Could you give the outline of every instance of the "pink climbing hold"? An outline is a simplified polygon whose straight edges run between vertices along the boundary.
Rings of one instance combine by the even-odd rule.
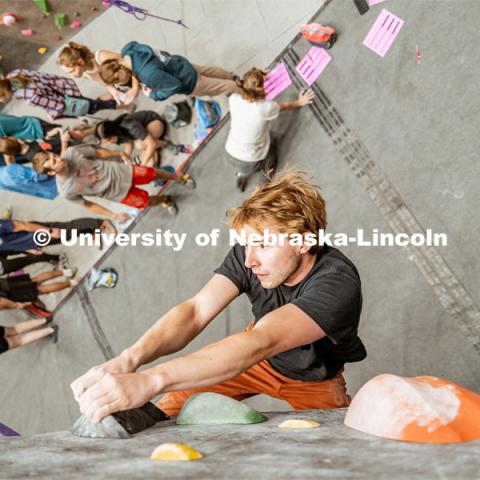
[[[12,13],[8,12],[2,15],[2,20],[4,25],[8,27],[12,27],[17,21],[18,19],[16,15]]]
[[[74,29],[77,28],[81,27],[81,22],[77,21],[74,21],[70,24],[70,28]]]

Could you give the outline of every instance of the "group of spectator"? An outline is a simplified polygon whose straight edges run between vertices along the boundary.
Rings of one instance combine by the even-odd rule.
[[[73,287],[76,268],[68,265],[65,255],[54,255],[38,248],[33,239],[34,231],[44,228],[50,232],[51,244],[59,243],[60,231],[73,229],[93,234],[97,231],[117,232],[113,222],[125,222],[129,214],[114,212],[90,197],[101,198],[139,209],[161,205],[169,214],[177,214],[178,207],[173,197],[162,193],[149,194],[141,185],[175,182],[188,188],[195,188],[195,180],[184,170],[172,171],[161,166],[162,150],[169,150],[175,154],[191,152],[188,146],[175,144],[166,138],[167,124],[157,111],[135,111],[135,99],[142,94],[156,101],[164,101],[173,95],[206,96],[228,95],[231,120],[229,133],[225,148],[225,162],[235,168],[237,187],[243,192],[251,175],[260,170],[269,178],[277,167],[277,141],[271,138],[270,124],[282,110],[303,107],[313,101],[313,91],[301,92],[296,101],[275,102],[266,100],[263,85],[268,73],[254,67],[240,78],[222,68],[194,64],[185,58],[132,41],[126,44],[119,53],[103,50],[94,52],[85,46],[70,41],[60,52],[58,64],[70,78],[43,72],[20,69],[11,72],[0,80],[0,102],[23,101],[42,108],[52,120],[48,121],[31,116],[0,115],[0,188],[7,190],[51,200],[60,195],[69,201],[78,203],[103,219],[83,218],[67,222],[26,222],[7,217],[0,220],[0,309],[24,309],[39,318],[0,329],[0,353],[51,334],[56,342],[58,327],[50,323],[53,317],[39,297],[45,294]],[[63,119],[92,115],[100,110],[121,110],[116,119],[91,122],[85,120],[69,127],[64,124]],[[83,97],[74,78],[83,78],[96,82],[106,89],[106,94],[96,99]],[[32,277],[22,269],[40,261],[53,265],[53,270]]]

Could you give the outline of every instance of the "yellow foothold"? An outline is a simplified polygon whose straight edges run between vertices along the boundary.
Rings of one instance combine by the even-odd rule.
[[[187,461],[199,459],[203,457],[203,455],[195,449],[185,444],[179,443],[165,443],[158,446],[153,452],[150,458],[154,460],[169,461]]]
[[[321,425],[317,422],[312,420],[306,419],[289,419],[291,420],[286,420],[282,422],[279,426],[279,428],[300,429],[312,428],[316,428],[320,426]]]
[[[42,55],[46,53],[47,52],[47,48],[43,47],[41,47],[38,49],[38,53]]]

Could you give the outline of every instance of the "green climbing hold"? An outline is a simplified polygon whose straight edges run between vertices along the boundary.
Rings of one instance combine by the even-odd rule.
[[[33,0],[33,1],[43,14],[44,15],[48,16],[50,12],[49,5],[47,0]]]
[[[66,14],[64,13],[56,13],[55,16],[55,27],[56,25],[57,29],[61,29],[62,28],[68,24],[68,19]]]
[[[204,424],[202,425],[215,424],[252,424],[267,421],[267,417],[243,403],[223,395],[210,392],[206,392],[191,396],[185,403],[176,420],[177,425]]]

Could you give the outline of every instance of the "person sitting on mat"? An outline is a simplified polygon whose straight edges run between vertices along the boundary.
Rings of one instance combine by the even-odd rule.
[[[59,193],[68,200],[82,204],[86,208],[96,213],[121,222],[125,221],[130,217],[125,213],[115,213],[97,203],[85,199],[84,196],[94,196],[121,203],[134,208],[144,209],[150,206],[160,205],[173,215],[177,213],[177,207],[174,201],[170,196],[159,194],[150,196],[148,192],[137,187],[158,180],[170,180],[190,188],[195,188],[195,183],[188,173],[171,173],[163,169],[99,160],[96,156],[95,148],[90,145],[80,145],[67,149],[64,158],[52,153],[42,152],[36,154],[34,160],[34,167],[37,172],[55,176]]]
[[[7,165],[15,163],[21,164],[25,164],[33,162],[33,158],[35,154],[41,151],[50,151],[62,155],[68,146],[72,146],[79,143],[71,137],[69,131],[63,132],[59,128],[54,135],[50,136],[48,140],[37,140],[31,141],[18,139],[13,137],[6,137],[0,138],[0,154],[3,154],[5,161]]]
[[[32,116],[18,116],[0,113],[0,137],[5,137],[9,136],[26,140],[33,140],[37,139],[41,140],[47,138],[50,131],[59,127],[60,125],[48,122],[38,117]]]
[[[0,151],[4,156],[6,164],[19,163],[31,163],[36,153],[44,151],[54,153],[63,156],[68,147],[78,145],[78,141],[72,138],[72,130],[61,131],[60,128],[56,135],[50,136],[49,140],[41,141],[31,141],[19,140],[12,137],[8,137],[0,138]],[[101,148],[96,148],[96,156],[103,159],[116,158],[120,156],[126,160],[130,160],[130,154],[128,154]]]
[[[19,302],[22,306],[19,308],[24,308],[31,303],[35,304],[38,299],[39,295],[42,295],[59,291],[75,286],[78,283],[73,279],[77,272],[77,267],[72,267],[42,273],[33,277],[28,274],[24,274],[10,277],[0,278],[0,297],[5,298],[14,302]],[[69,279],[67,280],[45,284],[51,280],[63,276]]]
[[[116,230],[112,223],[108,220],[92,218],[80,218],[64,222],[26,222],[13,219],[5,220],[0,220],[0,252],[28,252],[36,254],[42,253],[35,241],[34,233],[38,230],[47,230],[50,235],[50,239],[44,246],[55,245],[61,243],[61,230],[66,230],[66,239],[70,240],[73,229],[79,234],[88,234],[95,235],[98,231],[112,235],[116,234]]]
[[[48,115],[53,118],[93,114],[102,109],[116,109],[118,104],[113,100],[92,99],[83,97],[75,82],[68,78],[42,72],[18,69],[11,72],[0,80],[0,103],[5,103],[14,98],[25,101],[29,104],[43,108]],[[74,111],[78,108],[78,114]]]
[[[160,163],[158,155],[163,148],[171,151],[175,154],[181,153],[190,153],[190,149],[184,145],[176,145],[163,138],[166,132],[166,124],[163,120],[160,115],[152,111],[138,111],[138,112],[122,115],[114,120],[108,120],[99,122],[95,127],[95,135],[103,142],[123,145],[125,153],[131,157],[134,147],[139,153],[140,164],[144,166],[155,167]]]
[[[297,100],[278,102],[265,100],[266,93],[263,86],[267,73],[257,68],[251,68],[237,83],[240,89],[240,94],[235,93],[229,97],[230,128],[225,147],[225,162],[236,169],[236,183],[240,191],[245,191],[249,176],[261,169],[266,176],[274,174],[277,164],[276,140],[270,137],[270,122],[277,118],[281,110],[301,108],[313,102],[314,94],[312,90],[300,93]]]
[[[21,117],[0,113],[0,137],[12,137],[23,140],[44,140],[48,141],[53,136],[55,136],[61,127],[60,125],[48,122],[40,118],[32,116],[23,116]],[[85,136],[83,130],[73,126],[70,130],[72,138],[79,141],[83,140]],[[0,167],[6,164],[4,157],[0,154]],[[22,164],[27,162],[18,162]]]
[[[49,336],[52,338],[53,343],[57,343],[58,339],[58,325],[54,324],[50,324],[51,319],[45,319],[41,318],[24,321],[12,326],[0,326],[0,354],[1,354],[18,347],[24,346]],[[0,309],[10,308],[8,305],[12,303],[2,298],[0,298]]]
[[[46,262],[54,265],[59,265],[66,257],[63,255],[49,254],[42,251],[38,254],[17,252],[0,251],[0,275],[6,275],[15,272],[33,264]]]
[[[111,57],[99,66],[99,75],[105,84],[119,88],[126,87],[130,89],[128,93],[132,96],[136,96],[139,92],[140,87],[136,85],[136,80],[140,81],[142,91],[153,100],[162,101],[175,94],[181,94],[197,96],[206,96],[229,95],[240,90],[234,80],[235,76],[231,73],[217,67],[196,65],[192,64],[183,56],[170,54],[164,51],[156,51],[147,45],[132,41],[127,44],[122,48],[121,53],[107,52]]]
[[[99,67],[102,62],[114,58],[118,58],[118,54],[102,50],[98,50],[93,52],[86,46],[73,42],[69,42],[62,50],[59,55],[57,63],[61,66],[62,70],[74,78],[88,79],[94,81],[107,89],[109,93],[100,97],[105,100],[114,98],[119,108],[123,108],[133,111],[135,98],[138,92],[138,81],[133,77],[133,91],[129,94],[105,83],[101,78],[99,72]]]
[[[208,282],[195,294],[167,312],[136,342],[116,357],[91,369],[72,383],[71,388],[83,414],[89,421],[98,422],[111,413],[138,407],[162,394],[157,406],[169,415],[177,415],[187,399],[196,393],[213,391],[241,401],[261,393],[287,401],[294,410],[344,408],[350,404],[343,373],[345,363],[362,361],[366,356],[366,350],[357,333],[362,306],[361,280],[355,265],[337,249],[323,243],[317,236],[327,227],[325,202],[316,186],[298,172],[287,172],[256,188],[242,204],[228,212],[230,228],[245,236],[242,243],[234,245]],[[228,336],[197,351],[158,363],[137,373],[139,368],[165,356],[180,352],[241,294],[246,294],[251,304],[254,318],[246,331]],[[268,243],[265,230],[276,236]]]
[[[48,142],[49,140],[58,136],[62,129],[61,125],[48,122],[38,117],[32,116],[23,116],[21,117],[0,113],[0,137],[13,137],[17,139],[33,141],[32,140],[44,141]],[[79,125],[69,129],[70,136],[77,141],[83,141],[85,137],[84,128]],[[0,154],[0,167],[6,164],[4,157]],[[21,161],[17,163],[28,163]]]

